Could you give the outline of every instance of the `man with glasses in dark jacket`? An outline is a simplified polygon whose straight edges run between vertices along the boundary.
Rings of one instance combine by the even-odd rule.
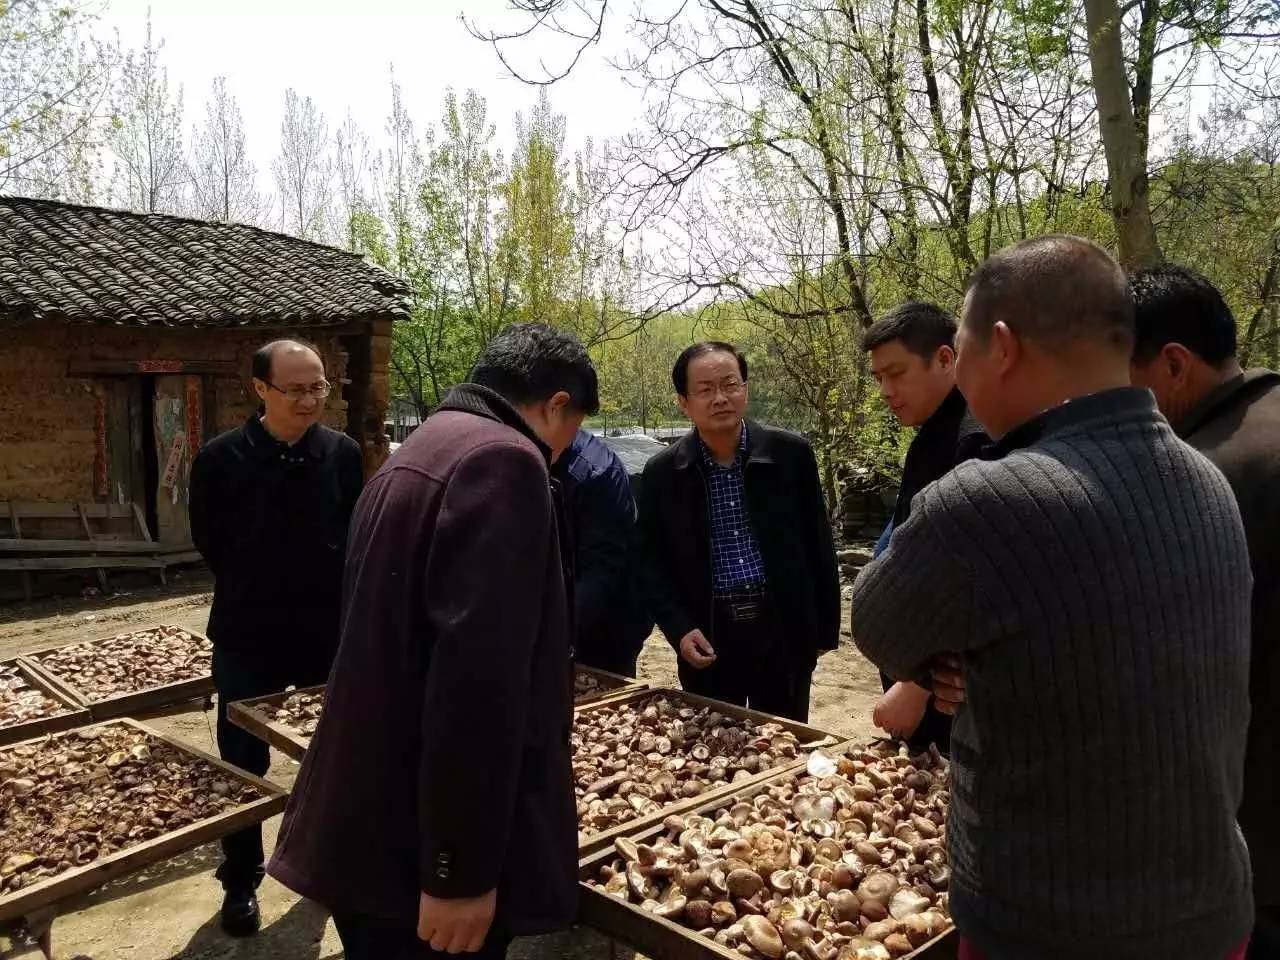
[[[680,684],[691,692],[802,721],[808,717],[812,674],[820,653],[837,647],[840,622],[840,595],[832,532],[812,448],[802,436],[745,419],[748,395],[746,358],[732,344],[712,341],[689,346],[675,362],[672,377],[678,402],[695,427],[686,436],[648,461],[644,469],[640,500],[641,550],[651,612],[678,655]]]
[[[298,341],[278,340],[261,347],[252,359],[252,384],[262,406],[244,425],[218,436],[200,450],[193,463],[190,485],[190,523],[193,540],[216,578],[208,632],[214,644],[213,676],[218,695],[217,736],[221,758],[251,773],[262,776],[269,769],[269,749],[264,742],[228,722],[227,703],[299,686],[325,683],[337,648],[342,575],[349,521],[363,484],[362,451],[353,439],[318,422],[331,389],[318,351]],[[256,891],[265,871],[261,827],[253,826],[223,839],[224,860],[217,874],[226,892],[220,922],[231,936],[252,936],[261,926]]]

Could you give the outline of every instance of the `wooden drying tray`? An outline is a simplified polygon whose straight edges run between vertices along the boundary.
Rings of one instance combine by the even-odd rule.
[[[263,779],[249,774],[207,753],[145,725],[130,719],[118,719],[89,728],[124,724],[164,742],[191,758],[204,760],[216,767],[229,779],[253,784],[262,794],[261,798],[122,850],[81,867],[76,867],[0,898],[0,923],[21,918],[73,896],[92,890],[110,881],[265,820],[283,811],[288,796],[285,790]]]
[[[290,758],[300,762],[308,749],[311,738],[302,734],[298,729],[268,718],[259,712],[259,708],[266,707],[271,718],[284,700],[295,693],[310,694],[324,693],[325,685],[320,685],[276,693],[261,697],[228,703],[228,718],[230,722],[279,750]]]
[[[669,688],[652,688],[639,691],[586,705],[575,710],[575,717],[598,710],[612,708],[660,696],[679,704],[697,709],[709,707],[729,717],[752,720],[758,723],[775,723],[799,739],[800,752],[822,746],[829,746],[844,742],[846,738],[802,723]],[[579,856],[585,856],[602,848],[611,848],[617,836],[628,836],[651,825],[658,824],[669,815],[684,812],[757,782],[762,782],[782,772],[804,763],[803,755],[736,783],[727,782],[695,797],[673,801],[652,814],[640,816],[594,835],[579,838]]]
[[[215,689],[211,674],[98,700],[92,700],[84,693],[50,669],[42,665],[38,659],[63,647],[85,643],[77,640],[74,644],[65,644],[25,654],[19,657],[48,684],[87,709],[95,722],[127,716],[154,716],[173,706],[210,697]],[[155,624],[127,632],[138,633],[172,624]],[[175,626],[199,639],[208,639],[197,631]],[[86,642],[90,645],[111,638],[102,637]]]
[[[617,855],[612,845],[606,849],[598,849],[582,858],[579,863],[580,905],[578,921],[626,942],[649,956],[663,960],[742,960],[742,954],[720,945],[688,928],[643,910],[637,905],[610,895],[588,882],[598,875],[599,868]],[[700,814],[709,816],[742,800],[748,800],[795,771],[789,768],[743,784],[712,799],[698,797],[695,806],[682,812],[686,815]],[[955,960],[958,948],[958,938],[953,927],[899,960]],[[655,840],[664,831],[661,822],[646,826],[626,836],[642,844]],[[832,754],[861,745],[851,741],[832,749]]]
[[[648,685],[633,678],[583,665],[575,665],[575,672],[592,676],[600,685],[598,691],[575,698],[574,705],[577,707],[619,697],[640,690],[648,689]]]
[[[31,686],[67,708],[66,712],[50,717],[39,718],[6,727],[0,727],[0,746],[11,744],[90,723],[90,715],[80,702],[49,682],[46,678],[21,658],[16,659],[0,662],[0,666],[14,666],[27,682]]]

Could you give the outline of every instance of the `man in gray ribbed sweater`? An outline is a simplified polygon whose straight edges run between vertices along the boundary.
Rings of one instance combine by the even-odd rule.
[[[1125,276],[1104,250],[1086,240],[1049,235],[1008,248],[979,267],[970,283],[958,340],[958,382],[975,416],[997,442],[985,458],[965,463],[916,496],[910,518],[854,585],[853,630],[857,645],[872,661],[898,680],[923,678],[935,656],[960,653],[967,695],[953,728],[950,907],[969,954],[991,960],[1049,960],[1086,955],[1118,960],[1219,960],[1241,950],[1252,923],[1249,858],[1236,821],[1248,714],[1250,567],[1237,505],[1221,472],[1175,436],[1147,391],[1128,386],[1134,312]]]

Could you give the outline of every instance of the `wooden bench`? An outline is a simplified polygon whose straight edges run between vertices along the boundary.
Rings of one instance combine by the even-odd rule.
[[[165,584],[167,566],[200,561],[200,555],[191,545],[163,546],[154,541],[138,504],[59,503],[28,501],[0,501],[0,524],[7,523],[10,529],[0,533],[0,571],[15,571],[21,574],[25,598],[32,599],[32,572],[95,570],[102,590],[107,591],[107,570],[153,569]],[[63,534],[78,527],[85,537],[47,536],[51,527]],[[125,528],[125,532],[111,530],[112,525]]]

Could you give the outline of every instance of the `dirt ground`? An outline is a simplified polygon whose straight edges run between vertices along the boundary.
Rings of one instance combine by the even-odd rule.
[[[222,893],[212,874],[220,858],[217,845],[209,845],[114,882],[86,896],[65,902],[53,932],[56,957],[120,960],[335,960],[343,955],[338,939],[324,909],[302,900],[268,877],[259,893],[264,927],[258,937],[238,942],[223,936],[217,923]],[[107,599],[67,599],[0,608],[0,657],[163,622],[203,631],[207,621],[212,584],[204,575],[189,575],[165,588],[146,587]],[[850,645],[846,631],[840,648],[820,660],[812,696],[811,724],[847,736],[871,736],[870,711],[880,688],[875,670]],[[628,960],[639,955],[621,943],[583,927],[559,935],[518,941],[510,956],[523,960],[565,958],[576,960]],[[148,722],[200,748],[214,752],[213,716],[197,710]],[[659,634],[647,643],[640,662],[640,677],[654,685],[675,685],[675,655]],[[294,781],[297,764],[275,752],[268,778],[287,787]],[[275,841],[278,817],[264,825],[268,851]]]

